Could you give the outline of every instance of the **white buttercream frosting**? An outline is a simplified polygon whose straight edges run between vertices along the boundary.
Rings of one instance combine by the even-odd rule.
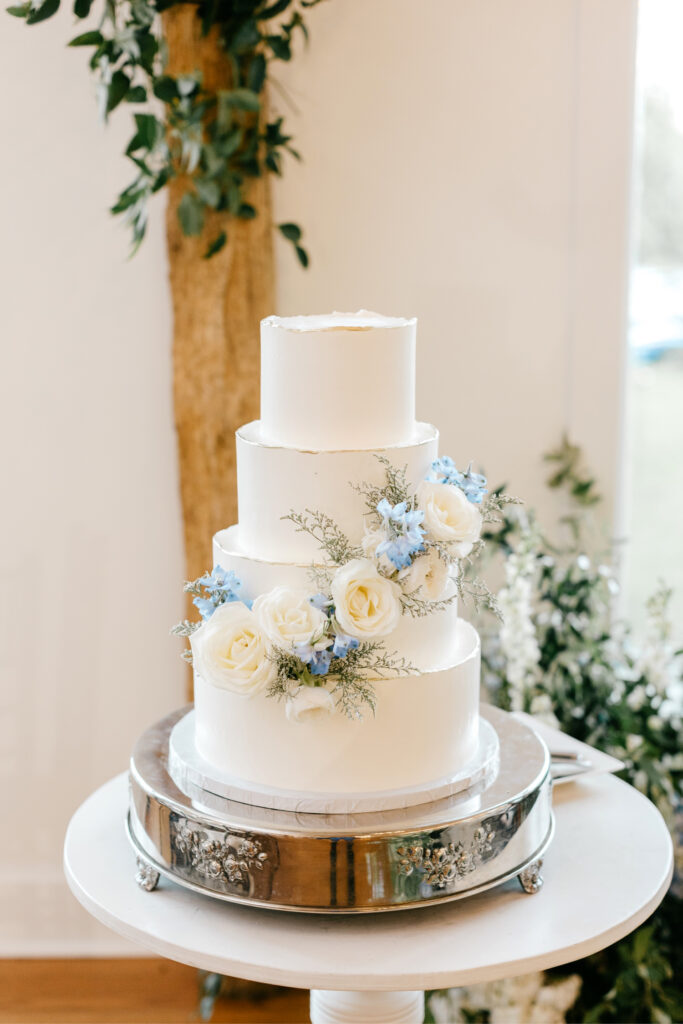
[[[290,512],[312,509],[329,515],[354,544],[360,544],[364,533],[367,509],[365,498],[350,485],[360,483],[381,485],[385,471],[377,456],[387,457],[394,465],[405,467],[407,481],[414,488],[425,478],[432,462],[438,456],[438,431],[428,424],[416,424],[415,441],[409,444],[371,451],[305,451],[264,441],[261,423],[257,421],[240,428],[236,437],[240,539],[245,551],[257,557],[279,561],[312,561],[320,558],[319,546],[310,535],[296,531],[292,522],[280,518]]]
[[[371,538],[366,537],[367,504],[351,484],[383,485],[384,470],[377,454],[405,470],[409,486],[424,497],[424,512],[435,532],[464,529],[462,540],[471,545],[469,510],[444,508],[423,483],[438,452],[438,432],[415,419],[415,319],[360,312],[267,318],[261,322],[261,419],[237,431],[239,523],[214,537],[214,563],[235,572],[243,584],[241,595],[254,609],[219,611],[236,631],[227,644],[213,643],[211,628],[205,624],[195,636],[195,740],[198,753],[215,769],[259,786],[322,794],[367,793],[425,785],[452,775],[472,758],[478,743],[479,637],[470,625],[458,619],[455,585],[443,563],[425,553],[402,576],[426,600],[454,599],[422,618],[402,613],[400,587],[376,571]],[[290,693],[289,705],[270,696],[254,662],[262,639],[278,647],[332,643],[321,632],[327,618],[309,598],[312,589],[311,563],[325,561],[315,541],[282,516],[308,509],[328,515],[363,554],[335,571],[331,585],[338,622],[348,642],[379,637],[388,654],[403,659],[408,675],[372,679],[377,705],[358,722],[333,709],[333,678],[316,687],[303,685]]]
[[[415,318],[390,317],[367,310],[360,310],[354,313],[334,312],[330,314],[302,315],[285,317],[269,316],[261,321],[261,326],[276,327],[284,330],[302,332],[347,329],[364,330],[362,329],[403,327],[417,324]]]
[[[369,792],[412,786],[446,777],[473,758],[478,741],[479,639],[474,628],[461,620],[458,626],[455,664],[438,672],[380,680],[375,685],[377,704],[376,714],[367,713],[361,721],[350,720],[338,712],[294,721],[288,719],[282,703],[261,693],[249,700],[196,679],[195,700],[197,750],[202,757],[221,771],[253,783],[314,793]]]
[[[264,439],[283,445],[314,449],[366,449],[411,442],[415,434],[415,320],[385,317],[363,311],[359,313],[330,314],[312,317],[268,318],[261,323],[261,428]]]

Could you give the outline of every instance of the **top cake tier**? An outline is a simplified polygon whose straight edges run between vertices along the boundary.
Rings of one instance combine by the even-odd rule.
[[[415,319],[391,318],[363,310],[356,313],[335,313],[317,316],[269,317],[261,322],[261,429],[264,440],[283,445],[315,450],[348,449],[370,449],[410,442],[415,434]]]

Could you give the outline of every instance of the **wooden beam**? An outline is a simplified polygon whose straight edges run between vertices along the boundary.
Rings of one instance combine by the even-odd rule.
[[[187,579],[194,579],[211,565],[211,542],[213,534],[236,520],[236,476],[234,430],[259,415],[259,321],[274,311],[274,270],[272,224],[269,183],[266,177],[255,180],[248,198],[259,214],[254,220],[228,219],[224,214],[210,213],[201,237],[184,236],[177,220],[177,207],[188,182],[180,177],[170,182],[167,221],[169,265],[174,321],[173,359],[175,416],[177,431]],[[169,74],[201,72],[207,89],[230,86],[230,67],[215,31],[202,38],[195,7],[177,4],[164,14],[164,28],[169,48]],[[203,258],[208,245],[224,229],[229,239],[224,249],[209,260]]]

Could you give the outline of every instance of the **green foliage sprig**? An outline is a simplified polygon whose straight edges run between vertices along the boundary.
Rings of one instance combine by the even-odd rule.
[[[376,455],[376,459],[384,468],[384,481],[379,485],[364,483],[350,483],[351,488],[364,497],[368,516],[375,517],[377,506],[382,499],[387,499],[392,506],[404,502],[411,509],[416,507],[415,498],[407,481],[407,466],[395,467],[386,456]]]
[[[388,653],[380,642],[363,642],[355,649],[350,650],[343,658],[332,658],[326,678],[332,683],[331,693],[335,698],[337,708],[351,719],[361,719],[364,707],[375,713],[376,699],[372,679],[415,673],[416,668],[403,657]],[[278,649],[271,654],[277,668],[277,678],[268,691],[268,695],[280,699],[287,698],[298,685],[320,686],[324,684],[323,676],[312,676],[307,666],[293,653]]]
[[[296,33],[308,38],[303,12],[321,0],[104,0],[97,27],[77,35],[68,45],[92,50],[88,65],[96,76],[100,116],[104,121],[123,103],[135,105],[134,132],[124,152],[135,167],[135,176],[112,207],[113,214],[120,214],[131,228],[134,252],[145,236],[150,198],[174,178],[186,179],[186,188],[178,206],[178,218],[184,235],[195,236],[202,233],[208,210],[244,220],[253,219],[259,212],[248,200],[249,183],[267,173],[282,174],[284,154],[300,159],[280,116],[268,121],[263,102],[272,61],[290,61]],[[204,35],[216,30],[230,68],[231,88],[208,89],[199,74],[171,76],[167,72],[167,55],[160,14],[181,2],[193,4]],[[60,7],[60,0],[27,0],[6,10],[31,26],[52,17]],[[301,264],[306,267],[309,261],[299,226],[287,221],[278,225],[281,235],[291,243]],[[204,256],[208,259],[222,249],[228,238],[224,229],[210,241]],[[93,12],[94,0],[75,0],[73,8],[76,18],[85,19]]]
[[[341,565],[362,555],[362,550],[353,545],[338,525],[330,516],[317,510],[306,509],[302,514],[293,510],[286,515],[281,517],[283,521],[290,521],[294,524],[296,531],[308,534],[317,542],[320,548],[334,565]]]

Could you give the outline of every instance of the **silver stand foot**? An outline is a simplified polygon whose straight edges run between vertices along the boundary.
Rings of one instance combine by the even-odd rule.
[[[148,892],[153,891],[156,887],[160,878],[160,873],[149,864],[141,858],[136,857],[137,869],[135,880],[139,887]]]
[[[518,876],[519,883],[524,891],[529,894],[533,894],[539,891],[543,885],[543,879],[541,872],[543,861],[540,859],[535,861],[522,870]]]
[[[310,996],[310,1017],[312,1024],[422,1024],[424,1017],[424,993],[415,991],[407,992],[367,992],[312,990]]]

